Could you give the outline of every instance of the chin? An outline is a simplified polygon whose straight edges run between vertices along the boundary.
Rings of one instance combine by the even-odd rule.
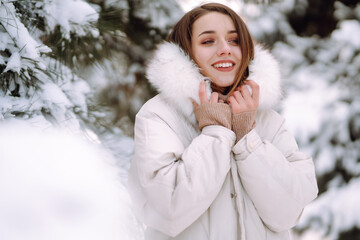
[[[216,80],[218,81],[213,81],[214,84],[219,87],[227,87],[231,86],[234,82],[233,80]]]
[[[235,76],[224,76],[224,74],[220,74],[220,76],[218,72],[217,72],[213,74],[206,74],[206,72],[203,72],[204,76],[206,76],[211,79],[212,83],[219,87],[227,87],[232,86],[232,85],[234,82]]]

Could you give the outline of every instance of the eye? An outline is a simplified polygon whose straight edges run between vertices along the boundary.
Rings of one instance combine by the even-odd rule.
[[[205,39],[207,40],[203,40],[201,43],[201,44],[206,45],[208,45],[214,43],[214,40],[210,39]]]
[[[239,45],[239,39],[237,38],[232,38],[231,40],[230,38],[228,42],[232,44],[233,45]]]

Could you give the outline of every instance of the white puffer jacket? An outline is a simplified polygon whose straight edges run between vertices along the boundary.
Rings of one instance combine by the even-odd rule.
[[[145,104],[136,116],[135,131],[135,151],[129,175],[128,188],[132,198],[136,214],[147,226],[144,238],[154,240],[172,239],[205,240],[271,240],[290,239],[289,229],[296,224],[305,206],[316,197],[318,192],[313,163],[311,158],[299,150],[294,138],[284,127],[284,119],[270,108],[280,98],[280,79],[278,64],[267,51],[256,45],[255,58],[250,67],[250,79],[255,80],[260,86],[260,104],[256,118],[256,127],[235,144],[235,133],[224,127],[215,125],[204,127],[200,133],[193,111],[191,97],[199,102],[198,91],[200,81],[204,79],[195,64],[175,44],[163,43],[159,47],[149,65],[147,73],[150,82],[161,92]]]

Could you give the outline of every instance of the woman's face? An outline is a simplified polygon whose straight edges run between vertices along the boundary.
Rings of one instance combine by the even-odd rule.
[[[216,12],[211,12],[202,16],[193,23],[192,34],[192,39],[191,43],[194,60],[201,69],[202,74],[203,74],[211,79],[213,83],[220,87],[227,87],[233,84],[236,74],[240,66],[242,56],[238,40],[238,36],[232,19],[227,15]]]

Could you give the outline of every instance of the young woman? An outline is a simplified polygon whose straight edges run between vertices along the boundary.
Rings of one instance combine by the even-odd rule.
[[[289,229],[296,224],[305,206],[317,196],[317,187],[312,159],[304,153],[300,152],[293,136],[284,128],[284,119],[270,108],[279,98],[280,94],[278,65],[271,55],[259,46],[255,46],[245,25],[239,16],[227,7],[219,4],[205,4],[190,11],[177,23],[166,41],[159,46],[148,66],[147,72],[148,80],[158,89],[159,94],[147,102],[136,116],[135,131],[135,151],[129,176],[129,190],[133,200],[136,213],[146,226],[145,239],[238,240],[290,239]]]

